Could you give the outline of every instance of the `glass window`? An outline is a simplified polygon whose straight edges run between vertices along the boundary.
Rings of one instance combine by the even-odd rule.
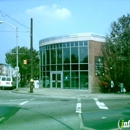
[[[42,77],[45,76],[45,72],[41,72],[41,75]]]
[[[46,56],[47,64],[50,64],[50,51],[48,50],[46,50]]]
[[[54,48],[53,47],[53,45],[50,45],[50,49]]]
[[[75,46],[78,46],[78,42],[75,42]]]
[[[68,42],[67,45],[67,47],[70,47],[70,42]]]
[[[66,63],[70,63],[70,48],[63,48],[63,62]]]
[[[62,69],[62,65],[57,65],[57,70],[61,71]]]
[[[52,74],[52,80],[56,80],[56,74]]]
[[[56,65],[51,65],[51,71],[56,71]]]
[[[42,65],[45,65],[45,53],[44,51],[42,55],[43,59],[41,60],[43,60],[42,63]]]
[[[79,88],[79,78],[78,71],[74,72],[71,72],[71,88],[74,89],[72,88],[77,89]]]
[[[57,74],[57,80],[61,80],[61,74]]]
[[[11,81],[11,78],[7,77],[7,81]]]
[[[66,44],[68,43],[63,43],[63,47],[66,47]]]
[[[64,65],[64,70],[70,70],[70,64],[68,65]]]
[[[51,64],[56,64],[56,53],[55,49],[52,49],[51,52]]]
[[[47,72],[48,71],[50,71],[50,66],[48,64],[46,67]]]
[[[88,46],[88,41],[84,41],[84,46]]]
[[[45,52],[46,48],[44,45],[41,49],[41,51]]]
[[[46,81],[45,84],[46,82],[46,87],[50,88],[50,72],[47,72],[46,75],[47,75],[46,77]]]
[[[80,70],[88,70],[88,64],[80,64]]]
[[[45,46],[41,48],[43,49],[40,51],[40,55],[42,60],[41,61],[41,65],[45,65],[45,51],[46,53],[45,48],[46,50]]]
[[[74,47],[72,48],[71,49],[71,63],[78,63],[78,47]]]
[[[80,88],[83,89],[88,89],[88,72],[86,71],[84,72],[80,72]]]
[[[57,49],[57,64],[62,64],[62,49]]]
[[[74,46],[74,42],[71,42],[71,46]]]
[[[83,41],[79,41],[79,46],[83,46]]]
[[[52,46],[48,45],[48,49],[52,48],[50,47]]]
[[[68,71],[69,72],[64,72],[63,75],[63,88],[70,88],[70,79],[71,81],[70,76],[70,72]]]
[[[78,70],[78,64],[72,64],[71,66],[71,70]]]
[[[88,63],[88,47],[80,47],[80,63]]]
[[[45,66],[41,67],[43,68],[43,71],[45,71]]]
[[[43,70],[43,66],[40,66],[40,72],[44,71]],[[0,78],[1,80],[1,76]]]
[[[59,48],[59,44],[56,44],[56,48]]]
[[[51,48],[49,49],[53,49],[53,45],[50,45]]]
[[[62,47],[62,43],[60,43],[59,45],[60,49]]]
[[[45,76],[45,72],[43,72],[43,76]]]

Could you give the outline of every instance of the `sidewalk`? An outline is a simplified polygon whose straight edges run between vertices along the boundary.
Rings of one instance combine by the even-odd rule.
[[[115,99],[130,98],[130,94],[122,93],[90,93],[86,90],[80,90],[64,89],[59,89],[51,88],[53,89],[47,88],[35,88],[33,89],[33,93],[30,93],[30,88],[19,88],[17,91],[16,89],[11,91],[15,93],[27,94],[34,95],[38,95],[48,97],[63,98],[79,98],[84,99],[88,98],[86,99],[93,98],[108,99]]]

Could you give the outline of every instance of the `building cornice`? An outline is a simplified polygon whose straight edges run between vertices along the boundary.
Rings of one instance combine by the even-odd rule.
[[[79,34],[66,35],[54,37],[45,38],[39,41],[39,47],[46,45],[60,43],[67,42],[82,41],[92,41],[105,42],[105,36],[97,34],[91,33],[77,33]]]

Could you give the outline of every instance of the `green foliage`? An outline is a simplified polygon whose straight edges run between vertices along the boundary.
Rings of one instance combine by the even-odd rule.
[[[106,78],[109,80],[113,79],[115,83],[119,82],[123,82],[124,83],[127,90],[128,90],[130,85],[128,81],[129,81],[130,77],[130,14],[127,14],[127,16],[124,15],[116,21],[114,21],[111,25],[111,32],[106,37],[106,42],[102,47],[102,51],[104,56],[105,62],[105,68]]]
[[[26,82],[26,80],[29,80],[30,82],[31,70],[31,64],[29,62],[25,65],[24,63],[23,65],[23,60],[27,60],[30,61],[30,49],[29,49],[26,47],[18,47],[19,54],[18,56],[18,60],[19,72],[21,76],[21,80],[22,86],[24,86]],[[14,69],[16,66],[16,48],[14,48],[5,54],[6,56],[6,63],[11,65]],[[35,77],[39,77],[39,63],[38,52],[35,50],[33,50],[33,76]]]

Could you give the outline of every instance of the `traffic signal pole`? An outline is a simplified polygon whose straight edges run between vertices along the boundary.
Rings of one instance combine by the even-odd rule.
[[[30,93],[33,93],[34,82],[33,77],[33,20],[31,17],[31,21],[30,25],[31,23],[30,28],[30,59],[31,69],[31,73],[30,86]]]

